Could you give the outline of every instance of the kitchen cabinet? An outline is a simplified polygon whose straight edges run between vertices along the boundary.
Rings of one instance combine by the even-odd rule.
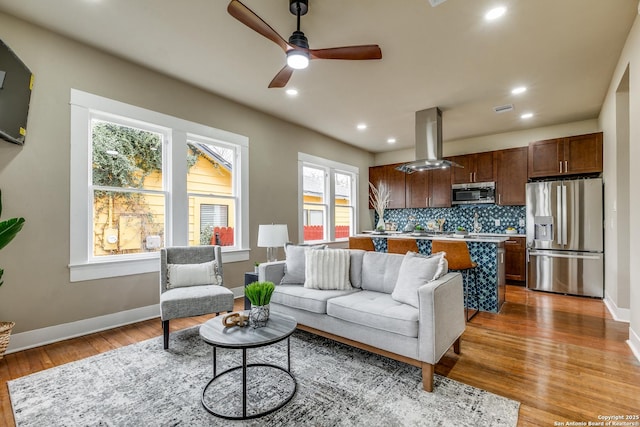
[[[415,172],[411,174],[407,174],[405,179],[406,187],[406,208],[441,207],[451,207],[451,169],[438,169]]]
[[[496,201],[497,205],[508,206],[525,205],[526,199],[527,167],[528,147],[520,147],[516,148],[496,151],[497,176],[496,185],[497,194]]]
[[[511,237],[506,241],[504,242],[505,254],[505,278],[509,280],[522,281],[526,281],[526,243],[524,237]]]
[[[380,182],[386,184],[390,192],[390,202],[388,208],[392,209],[397,208],[405,208],[405,181],[406,173],[394,169],[402,163],[394,164],[370,167],[369,170],[369,182],[379,189]],[[373,210],[373,206],[369,202],[369,208]]]
[[[448,159],[464,167],[462,168],[452,167],[452,184],[460,184],[480,182],[490,182],[495,181],[495,172],[494,151],[449,157]]]
[[[602,172],[603,164],[603,145],[602,132],[533,142],[528,145],[528,177],[532,178],[597,173]]]

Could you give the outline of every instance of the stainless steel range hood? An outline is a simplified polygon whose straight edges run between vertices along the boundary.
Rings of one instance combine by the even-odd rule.
[[[415,117],[415,131],[416,139],[415,143],[416,159],[415,161],[400,165],[395,169],[408,173],[419,171],[434,169],[447,168],[452,166],[463,167],[453,162],[442,159],[442,115],[441,111],[438,107],[434,107],[416,112]]]

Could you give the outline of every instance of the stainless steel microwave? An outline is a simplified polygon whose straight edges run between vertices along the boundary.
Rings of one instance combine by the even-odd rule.
[[[474,183],[456,184],[452,185],[452,204],[490,204],[495,203],[495,182],[482,182],[478,183]]]

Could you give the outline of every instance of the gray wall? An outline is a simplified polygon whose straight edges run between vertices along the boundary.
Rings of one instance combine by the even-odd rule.
[[[247,136],[250,141],[250,203],[251,261],[225,265],[225,277],[229,287],[242,286],[244,271],[253,271],[253,261],[266,260],[266,250],[255,247],[258,225],[262,223],[288,223],[291,240],[297,241],[298,202],[297,155],[299,151],[359,167],[362,175],[359,190],[361,228],[370,228],[370,216],[367,207],[367,175],[374,158],[371,154],[314,132],[283,121],[86,46],[0,13],[0,37],[35,74],[35,82],[29,114],[27,139],[23,148],[0,140],[0,184],[4,205],[3,219],[23,215],[27,221],[23,230],[14,241],[0,253],[0,264],[5,268],[4,285],[0,290],[0,319],[17,321],[14,332],[18,333],[142,307],[158,303],[158,273],[73,283],[69,282],[69,194],[70,122],[69,93],[73,88]]]

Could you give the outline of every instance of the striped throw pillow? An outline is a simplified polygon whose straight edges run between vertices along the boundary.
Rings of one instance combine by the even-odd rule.
[[[305,277],[304,288],[327,290],[351,290],[352,286],[349,279],[350,259],[350,254],[349,250],[343,249],[329,249],[325,250],[313,250],[305,252]]]

